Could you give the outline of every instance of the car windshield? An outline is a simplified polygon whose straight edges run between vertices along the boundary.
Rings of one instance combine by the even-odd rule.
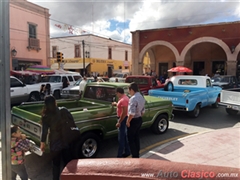
[[[75,82],[74,86],[79,86],[80,83],[82,79],[79,79],[79,80]]]
[[[220,77],[216,77],[212,78],[212,80],[213,83],[216,82],[214,83],[219,82],[229,82],[230,81],[230,77],[226,77],[218,76]]]
[[[61,82],[61,76],[49,76],[49,82]]]
[[[148,79],[144,78],[127,78],[126,82],[129,83],[135,82],[136,84],[141,85],[148,85]]]
[[[118,77],[122,78],[123,76],[123,74],[116,74],[115,78],[116,77]]]

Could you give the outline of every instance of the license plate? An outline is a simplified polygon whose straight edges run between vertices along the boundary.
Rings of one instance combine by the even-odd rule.
[[[232,109],[237,110],[239,110],[238,106],[232,106]]]
[[[15,116],[12,117],[12,122],[13,124],[18,126],[24,130],[39,137],[40,137],[41,133],[41,128],[39,124],[39,126],[31,122]]]

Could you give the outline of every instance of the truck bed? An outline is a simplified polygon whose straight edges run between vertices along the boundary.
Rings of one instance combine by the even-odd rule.
[[[163,89],[150,90],[150,91],[149,95],[172,101],[173,105],[175,110],[192,111],[195,107],[199,100],[200,99],[206,95],[206,91],[202,88],[185,88],[179,87],[175,89],[173,90],[175,91],[166,91]],[[201,102],[204,103],[206,102]],[[199,98],[196,98],[197,97]]]
[[[39,141],[40,136],[41,132],[41,114],[43,106],[43,103],[39,104],[39,101],[38,104],[31,103],[18,106],[14,106],[12,109],[12,120],[13,124],[19,125],[24,133],[31,134],[33,140],[35,141]],[[80,119],[87,118],[89,113],[93,113],[92,116],[93,117],[97,116],[96,109],[101,109],[101,113],[104,114],[104,113],[108,114],[110,110],[108,106],[101,104],[82,100],[78,101],[57,101],[58,107],[66,107],[72,114],[75,120],[76,119]],[[83,116],[82,112],[86,114]]]

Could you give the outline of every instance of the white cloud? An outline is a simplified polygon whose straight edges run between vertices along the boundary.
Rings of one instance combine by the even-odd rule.
[[[30,0],[33,2],[50,9],[51,18],[53,22],[51,28],[51,36],[57,36],[58,34],[69,35],[67,32],[61,32],[61,30],[53,26],[55,21],[54,20],[60,21],[60,23],[66,23],[78,28],[86,30],[91,33],[95,33],[100,36],[108,37],[116,40],[120,40],[130,43],[131,41],[131,35],[130,31],[159,28],[180,26],[201,24],[222,22],[229,21],[238,21],[240,18],[240,0],[161,0],[143,0],[145,1],[135,0],[122,1],[120,0],[105,0],[104,2],[100,0],[89,1],[77,0],[79,1],[54,0],[48,1],[50,0]],[[116,29],[110,29],[112,21],[110,20],[114,20],[122,23],[126,22],[130,22],[128,28],[126,23],[125,27],[116,27]]]

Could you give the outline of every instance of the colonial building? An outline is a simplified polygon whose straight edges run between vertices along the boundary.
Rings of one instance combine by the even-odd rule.
[[[145,68],[144,59],[147,53],[150,59],[150,69],[156,72],[157,75],[161,75],[169,69],[175,66],[185,66],[192,69],[194,75],[203,75],[207,74],[211,76],[215,74],[217,70],[221,74],[235,75],[240,76],[240,22],[223,23],[202,25],[188,26],[167,28],[146,30],[139,30],[132,33],[132,74],[142,74]]]
[[[10,70],[18,70],[25,69],[29,66],[39,64],[49,66],[50,64],[50,43],[49,20],[50,15],[48,9],[42,7],[32,3],[25,0],[11,0],[10,3]]]
[[[90,34],[84,34],[86,35],[71,36],[65,37],[51,38],[51,68],[54,69],[63,68],[63,69],[72,71],[79,72],[83,75],[84,73],[83,69],[85,68],[85,75],[90,75],[95,74],[112,76],[114,72],[130,71],[130,65],[132,53],[131,45],[113,40],[110,38],[106,38]],[[57,63],[57,52],[63,53],[63,62]]]

